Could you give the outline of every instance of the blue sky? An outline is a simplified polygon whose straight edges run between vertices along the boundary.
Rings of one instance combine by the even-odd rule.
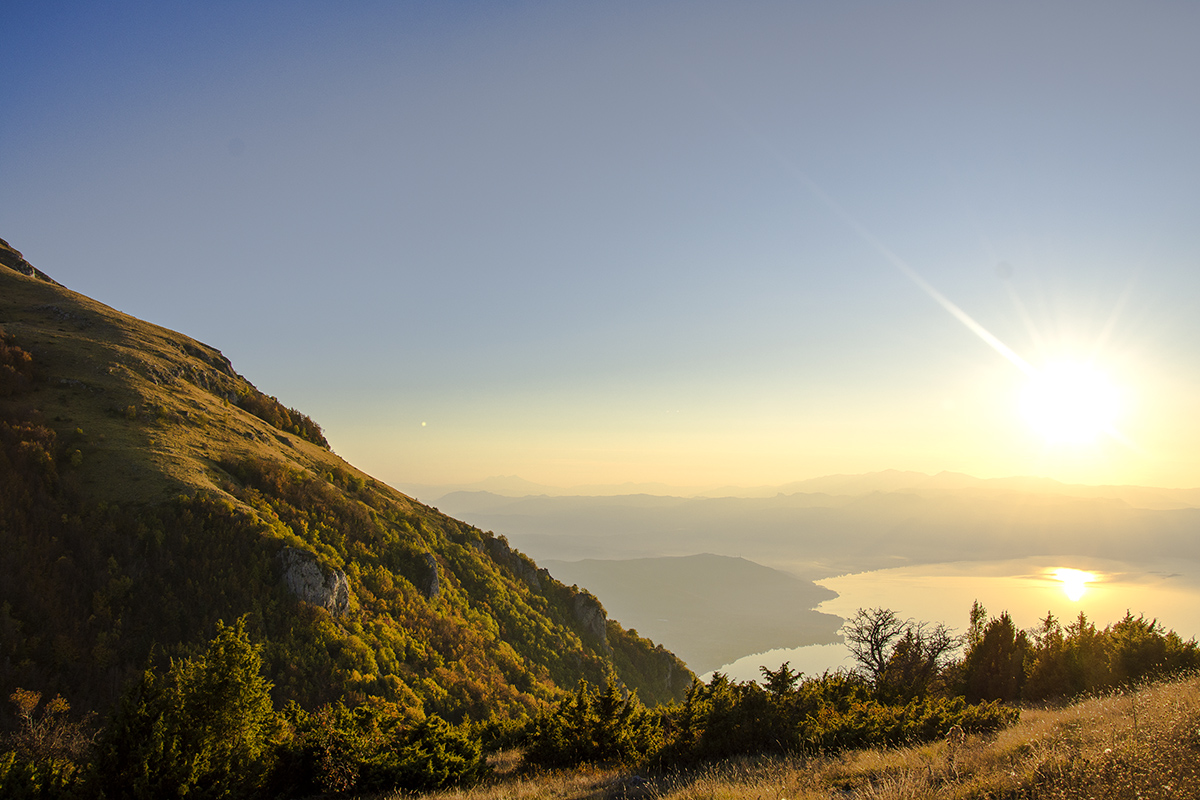
[[[1200,486],[1200,428],[1195,421],[1200,287],[1200,51],[1194,45],[1200,9],[1188,3],[333,3],[6,3],[0,15],[7,42],[0,94],[7,122],[0,136],[0,235],[67,287],[219,347],[259,387],[319,419],[338,453],[386,481],[456,483],[507,473],[554,485],[656,481],[688,486],[777,483],[828,473],[894,468],[996,475],[1035,474],[1082,482]],[[1027,376],[956,320],[888,260],[884,248],[1036,368],[1051,360],[1087,361],[1106,374],[1121,398],[1116,430],[1083,443],[1048,442],[1018,411]]]

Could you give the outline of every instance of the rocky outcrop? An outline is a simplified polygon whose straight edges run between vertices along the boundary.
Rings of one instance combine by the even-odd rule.
[[[674,690],[675,676],[675,666],[676,658],[659,644],[656,648],[656,655],[660,661],[665,662],[665,675],[663,679],[663,691],[667,694],[672,694]]]
[[[315,606],[324,608],[337,618],[345,613],[349,605],[349,585],[345,573],[339,570],[325,571],[319,563],[315,554],[289,546],[282,549],[278,555],[283,571],[283,579],[289,590],[301,600]]]
[[[581,591],[574,597],[573,609],[576,620],[588,634],[600,642],[605,649],[609,649],[607,638],[607,615],[599,600],[586,591]]]
[[[549,578],[549,573],[545,570],[539,570],[533,562],[519,553],[513,552],[507,541],[504,537],[489,537],[479,544],[479,549],[485,549],[496,563],[506,568],[537,591],[542,591],[541,576]]]
[[[0,263],[20,273],[58,286],[59,284],[44,273],[32,266],[29,262],[25,260],[21,252],[12,247],[4,240],[0,238]]]
[[[432,600],[437,598],[440,594],[440,576],[438,563],[435,556],[431,553],[425,553],[425,560],[429,569],[429,573],[424,591],[426,598]]]

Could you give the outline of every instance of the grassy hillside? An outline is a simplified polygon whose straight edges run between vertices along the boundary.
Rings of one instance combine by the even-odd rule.
[[[0,686],[6,697],[17,687],[66,696],[77,709],[107,709],[145,666],[196,654],[222,621],[247,616],[248,631],[264,645],[263,656],[278,701],[295,700],[307,707],[342,698],[355,703],[375,696],[407,708],[416,717],[435,712],[447,718],[523,715],[582,679],[619,681],[651,703],[682,698],[693,677],[676,657],[609,620],[594,597],[561,583],[497,537],[439,513],[366,476],[329,451],[319,427],[308,417],[257,391],[215,348],[128,316],[51,282],[0,241],[0,633]]]

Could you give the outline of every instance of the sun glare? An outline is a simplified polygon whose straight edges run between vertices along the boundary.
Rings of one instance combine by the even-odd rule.
[[[1093,573],[1070,568],[1057,568],[1052,571],[1052,576],[1063,584],[1062,589],[1065,595],[1073,602],[1078,602],[1087,591],[1087,584],[1097,580],[1097,576]]]
[[[1081,444],[1091,443],[1102,434],[1111,433],[1119,411],[1118,392],[1103,373],[1086,364],[1062,362],[1048,365],[1035,375],[1022,394],[1021,407],[1024,417],[1034,429],[1049,441],[1056,443]]]

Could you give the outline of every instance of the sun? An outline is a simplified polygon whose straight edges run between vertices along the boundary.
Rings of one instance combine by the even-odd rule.
[[[1078,602],[1083,596],[1087,590],[1087,584],[1097,580],[1097,576],[1093,573],[1070,568],[1057,568],[1052,571],[1052,576],[1063,584],[1062,589],[1065,595],[1073,602]]]
[[[1119,393],[1105,374],[1088,364],[1077,362],[1057,362],[1046,365],[1041,371],[1035,373],[1021,395],[1021,412],[1031,427],[1051,443],[1082,444],[1092,443],[1103,434],[1115,435],[1114,427],[1120,408]]]

